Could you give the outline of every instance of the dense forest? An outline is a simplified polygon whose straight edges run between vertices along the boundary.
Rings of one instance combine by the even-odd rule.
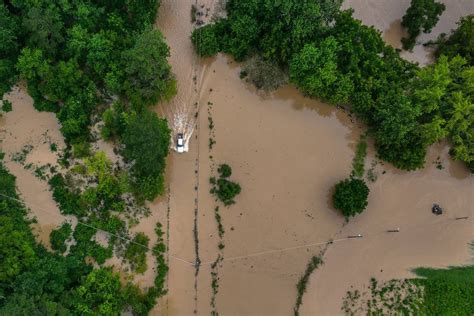
[[[465,162],[470,170],[474,173],[474,118],[473,95],[474,70],[471,57],[473,45],[472,16],[462,19],[453,34],[444,36],[437,43],[436,63],[423,67],[402,59],[394,48],[385,44],[379,31],[362,23],[352,17],[352,10],[340,10],[342,0],[304,1],[229,0],[226,7],[228,16],[193,31],[192,40],[199,54],[203,56],[211,56],[221,51],[230,54],[239,62],[257,55],[289,74],[290,82],[296,85],[304,94],[337,105],[347,107],[367,125],[369,134],[374,139],[379,157],[401,169],[413,170],[424,166],[427,149],[432,144],[446,138],[452,143],[451,155],[455,159]],[[431,20],[427,28],[432,27]]]
[[[2,244],[0,251],[0,315],[116,315],[129,309],[134,315],[146,315],[155,304],[157,298],[165,293],[164,282],[168,269],[164,256],[165,248],[162,229],[158,222],[155,231],[159,239],[155,245],[149,245],[149,237],[140,232],[130,236],[128,228],[142,217],[147,215],[146,200],[152,200],[164,191],[164,169],[170,141],[170,130],[166,120],[159,117],[147,107],[172,97],[176,91],[176,83],[168,63],[169,49],[160,31],[153,28],[159,4],[159,0],[135,1],[75,1],[65,0],[43,1],[16,0],[3,2],[0,6],[0,94],[3,95],[19,82],[25,83],[37,110],[54,112],[59,120],[67,148],[60,153],[59,166],[42,166],[35,171],[49,186],[62,214],[75,216],[79,222],[74,226],[67,222],[51,232],[50,238],[52,251],[37,243],[31,231],[26,209],[18,198],[15,186],[15,178],[0,164],[0,237]],[[146,254],[149,250],[156,259],[156,275],[153,287],[143,290],[129,282],[121,281],[119,275],[103,265],[107,259],[115,255],[122,260],[131,273],[142,273],[149,268],[146,262]],[[97,133],[92,132],[97,125],[101,131],[100,135],[107,140],[113,141],[120,157],[120,163],[114,163],[102,152],[93,152],[91,144],[97,140]],[[98,229],[109,233],[107,245],[101,244],[94,239]],[[1,109],[5,112],[11,110],[11,103],[4,101]],[[55,143],[51,150],[58,150]]]
[[[121,103],[119,116],[156,116],[147,112],[147,106],[175,95],[176,84],[168,62],[169,50],[159,30],[152,28],[159,2],[155,0],[139,2],[125,0],[92,2],[88,1],[19,1],[8,2],[0,7],[1,33],[0,50],[1,64],[0,71],[1,91],[2,96],[19,78],[26,80],[29,94],[33,97],[35,106],[39,111],[54,111],[62,125],[61,130],[68,145],[67,157],[71,152],[74,158],[89,156],[91,139],[90,126],[114,100]],[[125,156],[133,167],[131,181],[136,193],[142,199],[152,199],[163,191],[164,158],[167,153],[169,130],[161,119],[148,119],[147,122],[161,140],[157,151],[148,153],[158,160],[157,165],[150,173],[144,173],[142,169],[150,168],[129,151]],[[127,142],[133,142],[133,148],[145,144],[147,129],[136,130],[127,125],[134,123],[126,121],[115,134],[121,134],[115,140],[125,146]],[[141,149],[154,150],[147,146]]]
[[[103,268],[93,269],[92,265],[84,263],[86,254],[82,246],[72,247],[70,251],[66,256],[62,256],[64,241],[72,232],[70,227],[64,226],[57,231],[53,231],[52,246],[59,251],[52,252],[48,251],[40,244],[36,242],[30,228],[31,220],[27,220],[27,210],[19,200],[15,185],[15,177],[9,174],[0,161],[0,193],[2,197],[0,201],[0,240],[2,244],[0,251],[1,264],[0,269],[0,315],[7,315],[115,315],[126,309],[131,309],[134,315],[146,315],[150,309],[154,306],[156,298],[162,294],[163,284],[159,279],[155,286],[144,292],[130,282],[122,286],[118,274],[112,272],[111,268]],[[84,234],[77,234],[81,229],[90,230],[89,227],[78,224],[74,234],[83,238]],[[6,200],[5,196],[11,197]]]

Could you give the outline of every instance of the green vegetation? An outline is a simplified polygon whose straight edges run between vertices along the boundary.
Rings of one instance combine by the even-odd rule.
[[[368,127],[368,135],[373,138],[379,157],[400,169],[411,170],[423,167],[428,146],[446,137],[453,143],[453,157],[463,161],[469,166],[473,165],[472,144],[472,105],[473,95],[467,91],[474,74],[471,65],[453,53],[447,58],[440,57],[435,65],[422,68],[401,58],[396,50],[385,44],[379,31],[353,18],[351,10],[340,11],[341,0],[331,0],[322,2],[290,0],[284,2],[270,2],[263,0],[228,0],[226,17],[193,31],[192,39],[198,53],[204,56],[211,56],[220,51],[230,54],[240,62],[256,55],[270,63],[278,65],[305,94],[334,104],[348,106]],[[460,39],[469,38],[470,31],[468,18],[454,34],[452,48],[456,52],[455,44],[468,46],[461,52],[468,58],[473,42],[460,42]],[[417,29],[431,30],[437,18],[433,18],[431,6],[423,6],[430,14]]]
[[[285,73],[275,64],[269,62],[262,58],[258,56],[254,56],[245,62],[242,68],[241,75],[241,79],[245,78],[249,82],[253,84],[257,89],[261,89],[267,92],[275,90],[289,81]]]
[[[11,14],[4,2],[0,6],[0,84],[0,96],[2,96],[9,91],[11,87],[17,80],[17,76],[15,68],[15,64],[19,53],[19,38],[21,25],[18,17]]]
[[[62,254],[63,253],[67,250],[67,247],[66,242],[70,240],[72,232],[71,224],[65,222],[57,229],[51,231],[50,236],[51,247],[55,250]]]
[[[421,312],[422,297],[423,291],[419,288],[410,280],[391,280],[380,284],[376,279],[372,278],[367,292],[361,292],[358,290],[348,291],[343,301],[341,309],[346,315],[366,314],[369,315],[432,315]]]
[[[352,165],[353,170],[351,175],[355,177],[361,178],[364,174],[364,170],[365,160],[367,153],[367,143],[365,139],[365,136],[362,136],[358,143],[356,148],[356,152]]]
[[[474,266],[466,266],[462,267],[452,267],[448,269],[441,269],[419,268],[414,270],[416,274],[425,279],[414,279],[413,282],[423,288],[423,303],[422,310],[424,314],[431,315],[472,315],[474,312]]]
[[[227,178],[231,176],[232,174],[232,170],[230,166],[226,164],[220,164],[217,170],[221,178]]]
[[[448,38],[445,33],[441,34],[436,43],[437,48],[435,52],[436,57],[438,58],[443,55],[447,56],[450,59],[458,55],[464,58],[469,66],[474,66],[474,15],[470,15],[460,19],[457,29],[453,30]]]
[[[401,39],[404,50],[412,50],[416,43],[416,39],[423,29],[423,33],[429,33],[439,20],[439,16],[445,11],[445,5],[434,0],[411,0],[410,6],[403,17],[401,22],[402,26],[406,28],[409,36]]]
[[[28,144],[22,147],[21,151],[13,153],[11,156],[11,160],[18,163],[22,165],[24,165],[25,162],[28,155],[33,149],[34,148],[32,145]]]
[[[2,103],[1,112],[2,112],[6,113],[12,111],[12,103],[8,100],[3,100]],[[1,113],[0,114],[1,116]]]
[[[368,203],[367,201],[369,193],[369,189],[363,180],[354,178],[350,178],[341,181],[335,185],[335,190],[333,196],[333,204],[335,208],[342,211],[343,215],[347,218],[354,216],[362,212],[366,208]]]
[[[357,290],[348,291],[341,309],[348,315],[363,313],[374,315],[390,314],[411,315],[471,315],[474,311],[474,266],[465,266],[463,267],[452,267],[448,269],[441,269],[419,268],[414,270],[416,274],[422,278],[402,280],[391,280],[380,284],[372,277],[368,293]]]
[[[169,268],[166,262],[164,254],[166,251],[166,247],[164,243],[163,236],[164,234],[162,230],[162,225],[158,222],[155,228],[155,232],[157,236],[157,242],[153,248],[152,252],[156,259],[157,264],[156,275],[154,282],[155,287],[154,288],[154,292],[155,290],[158,296],[165,295],[166,291],[164,287],[167,273]]]
[[[191,22],[194,23],[196,22],[197,18],[198,9],[197,9],[196,5],[193,4],[191,7]]]
[[[0,249],[0,315],[117,315],[126,310],[130,309],[134,315],[145,315],[150,311],[161,292],[154,287],[143,292],[131,283],[121,285],[119,276],[106,268],[93,269],[92,265],[86,264],[85,259],[80,250],[84,250],[83,241],[85,235],[92,236],[97,231],[83,225],[78,225],[72,235],[78,245],[72,246],[67,256],[49,252],[40,244],[36,243],[27,219],[27,211],[23,204],[19,202],[15,187],[15,177],[9,174],[1,163],[0,165],[0,233],[0,241],[2,245]],[[63,241],[69,234],[70,227],[63,225],[57,233],[53,233],[53,244],[59,245],[62,250]]]
[[[218,173],[220,174],[220,178],[216,180],[214,177],[210,178],[210,182],[212,186],[210,193],[215,195],[219,200],[223,202],[225,206],[229,206],[235,203],[234,198],[241,192],[241,188],[239,184],[234,182],[227,179],[232,173],[231,167],[226,164],[221,164],[218,169]]]
[[[107,108],[113,99],[122,105],[116,115],[122,118],[128,117],[129,121],[114,122],[113,130],[103,130],[104,137],[122,134],[124,142],[132,132],[125,129],[136,127],[136,120],[143,119],[152,125],[149,133],[143,134],[143,129],[134,136],[134,151],[140,142],[145,152],[149,147],[147,141],[157,138],[162,140],[168,136],[165,122],[158,124],[158,120],[146,119],[154,115],[148,113],[147,106],[163,100],[169,100],[176,92],[176,83],[168,63],[169,49],[159,30],[151,28],[160,2],[156,0],[134,3],[124,0],[112,2],[94,3],[87,1],[33,1],[19,0],[0,6],[1,35],[0,60],[1,95],[18,80],[18,75],[28,83],[28,92],[33,97],[35,107],[41,111],[54,111],[59,120],[66,144],[65,166],[72,150],[74,158],[83,158],[92,154],[90,142],[94,140],[89,130],[92,117],[103,115],[105,123],[110,129],[111,113]],[[133,182],[136,186],[139,200],[153,199],[162,191],[164,166],[162,162],[168,153],[160,148],[160,157],[147,157],[157,159],[158,168],[149,173],[143,173],[143,163],[134,156],[130,159]],[[148,162],[149,167],[156,165]]]
[[[125,251],[124,257],[130,265],[131,269],[137,273],[142,274],[147,270],[146,253],[148,249],[149,239],[145,234],[141,233],[137,233],[134,237],[128,244]]]
[[[296,303],[294,309],[294,315],[297,316],[299,315],[299,309],[302,303],[302,299],[307,287],[308,282],[311,275],[323,262],[321,256],[313,256],[307,266],[305,272],[300,279],[297,284],[297,296]]]
[[[170,130],[165,119],[161,119],[153,112],[146,111],[138,115],[132,114],[128,119],[128,123],[122,136],[122,141],[125,146],[123,153],[124,158],[132,164],[131,171],[136,196],[143,199],[152,200],[158,195],[164,193],[164,180],[165,160],[168,153],[170,142]]]

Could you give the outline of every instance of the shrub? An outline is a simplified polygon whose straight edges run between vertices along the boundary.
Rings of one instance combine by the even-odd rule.
[[[59,228],[55,230],[51,231],[50,236],[51,247],[60,253],[64,253],[66,251],[67,247],[66,242],[70,239],[72,231],[71,224],[67,223],[63,223],[60,228]]]
[[[12,111],[12,103],[8,100],[3,100],[2,108],[1,108],[3,112],[8,112]]]
[[[231,176],[232,172],[232,170],[230,166],[226,164],[221,164],[218,169],[218,172],[221,178],[227,178]]]
[[[126,248],[125,252],[124,257],[129,263],[131,268],[138,273],[144,273],[147,269],[146,255],[148,248],[149,238],[145,234],[140,232],[135,235],[131,242],[129,242]]]
[[[271,62],[266,60],[259,56],[254,56],[247,61],[244,65],[242,70],[240,76],[253,84],[257,89],[261,89],[265,91],[272,91],[287,83],[288,81],[287,75],[275,64]]]
[[[235,203],[234,198],[241,192],[241,188],[239,184],[228,180],[226,179],[221,179],[223,178],[217,180],[217,187],[212,190],[215,190],[211,193],[215,193],[220,200],[227,206],[231,205]]]
[[[367,202],[369,191],[369,189],[363,180],[359,179],[350,178],[342,181],[335,185],[335,191],[333,197],[333,204],[335,208],[341,210],[344,216],[347,218],[354,216],[362,212],[367,206],[368,202]]]
[[[217,29],[216,25],[209,24],[209,25],[204,26],[197,29],[192,33],[191,39],[193,43],[196,48],[198,55],[205,57],[213,56],[218,53],[221,49],[218,38],[216,33]]]
[[[358,143],[356,148],[356,152],[352,165],[353,169],[352,171],[352,175],[359,178],[363,176],[364,174],[364,170],[365,158],[367,154],[367,143],[365,139],[365,137],[362,137]]]

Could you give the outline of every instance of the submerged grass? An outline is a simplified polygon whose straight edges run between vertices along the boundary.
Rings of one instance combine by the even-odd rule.
[[[364,134],[360,139],[357,145],[356,150],[355,156],[353,160],[352,167],[353,167],[352,174],[354,176],[359,178],[363,177],[364,173],[365,157],[366,159],[367,151],[367,146],[366,137]]]
[[[297,316],[299,315],[299,309],[302,303],[302,299],[307,287],[308,282],[311,275],[322,263],[323,265],[323,261],[321,256],[313,256],[307,266],[305,272],[302,276],[297,284],[297,296],[296,303],[294,309],[294,315]]]

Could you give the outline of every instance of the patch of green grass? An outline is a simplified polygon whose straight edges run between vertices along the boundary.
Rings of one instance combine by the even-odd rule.
[[[362,136],[357,145],[356,150],[355,156],[352,163],[353,170],[352,171],[352,175],[359,178],[363,176],[364,174],[364,168],[365,160],[367,153],[367,143],[365,137],[366,136]]]

